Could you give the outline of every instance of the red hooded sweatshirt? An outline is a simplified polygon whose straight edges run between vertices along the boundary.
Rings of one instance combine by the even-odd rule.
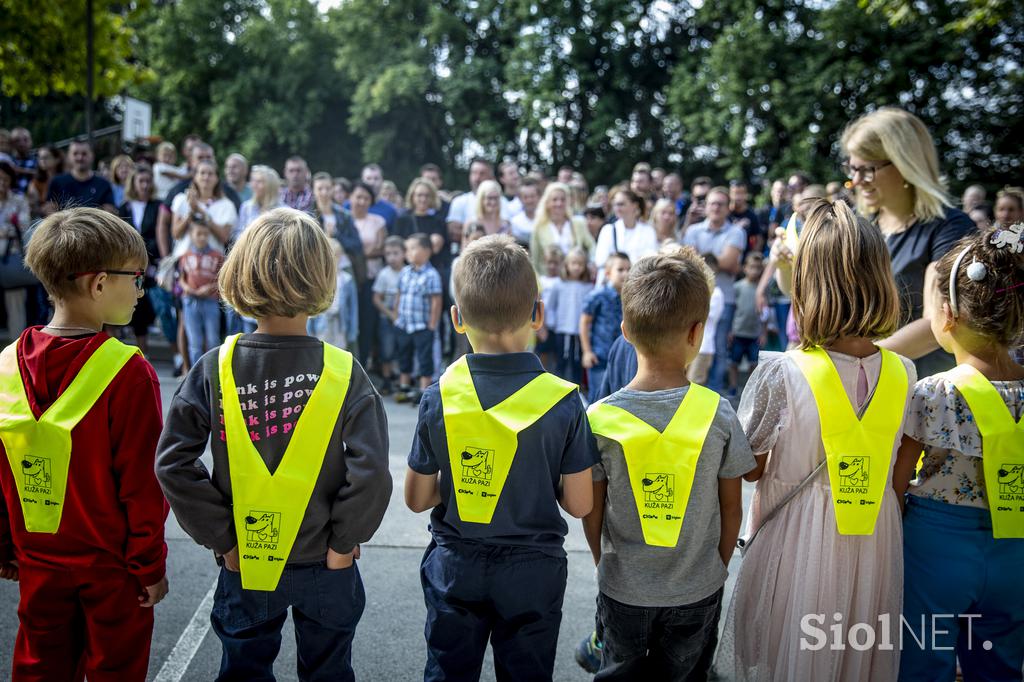
[[[150,364],[137,354],[128,361],[87,414],[72,431],[72,451],[61,524],[56,534],[27,532],[13,474],[5,451],[0,459],[0,562],[16,558],[24,569],[35,565],[66,569],[85,568],[117,568],[130,571],[144,587],[155,584],[164,576],[166,553],[163,528],[169,510],[154,473],[155,451],[163,422],[158,378]],[[75,337],[56,337],[33,328],[23,332],[18,344],[18,363],[31,410],[37,419],[62,395],[94,351],[110,337],[104,333]]]

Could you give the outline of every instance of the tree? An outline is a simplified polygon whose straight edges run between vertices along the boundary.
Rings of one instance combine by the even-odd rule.
[[[0,0],[0,78],[0,94],[25,101],[50,95],[86,95],[86,18],[84,1],[36,0],[29,2],[18,0]],[[103,98],[119,94],[125,86],[141,84],[153,76],[152,72],[138,64],[133,58],[133,32],[129,24],[137,9],[114,0],[94,0],[94,12],[95,96]]]

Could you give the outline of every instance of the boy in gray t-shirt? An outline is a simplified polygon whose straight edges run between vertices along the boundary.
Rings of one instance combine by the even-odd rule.
[[[590,649],[601,648],[600,679],[705,679],[716,643],[723,588],[741,522],[741,477],[756,466],[754,458],[731,405],[712,391],[687,381],[686,368],[699,352],[714,278],[702,259],[689,247],[643,259],[635,266],[622,290],[623,334],[637,347],[638,373],[628,385],[590,408],[589,415],[601,461],[594,469],[594,511],[584,519],[584,530],[598,566],[599,589],[596,635],[580,645],[578,660]]]

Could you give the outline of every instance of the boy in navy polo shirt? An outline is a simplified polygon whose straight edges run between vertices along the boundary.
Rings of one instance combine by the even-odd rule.
[[[430,263],[432,248],[429,236],[424,233],[415,233],[405,241],[406,257],[409,263],[403,270],[399,278],[398,293],[395,303],[397,337],[396,348],[400,372],[400,388],[396,400],[418,403],[423,391],[431,382],[434,370],[432,350],[434,334],[439,322],[441,311],[442,283],[439,273]],[[419,388],[412,385],[411,378],[414,369],[418,370]]]
[[[406,503],[415,513],[432,509],[430,527],[433,537],[420,566],[427,611],[426,636],[428,651],[425,680],[478,680],[488,640],[492,643],[497,679],[552,679],[568,566],[563,544],[567,528],[557,505],[578,519],[590,511],[593,499],[590,469],[596,461],[595,446],[576,386],[545,372],[537,357],[526,350],[534,334],[544,323],[544,304],[539,300],[536,277],[525,250],[506,234],[481,238],[465,249],[453,271],[455,303],[450,312],[457,333],[466,334],[475,352],[457,360],[423,395],[417,428],[409,457],[405,488]]]
[[[623,253],[613,253],[605,263],[605,286],[596,289],[590,293],[585,301],[580,320],[580,343],[582,351],[582,366],[588,370],[589,393],[588,398],[591,403],[596,400],[607,366],[608,353],[613,343],[621,335],[622,312],[620,292],[629,272],[630,266],[629,257]]]

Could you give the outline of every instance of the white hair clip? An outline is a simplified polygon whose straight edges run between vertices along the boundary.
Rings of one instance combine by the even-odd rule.
[[[973,281],[983,281],[987,275],[987,269],[984,263],[980,263],[975,258],[967,269],[967,276]]]
[[[955,259],[950,272],[949,283],[949,298],[951,311],[954,318],[958,318],[959,314],[957,297],[956,284],[957,274],[962,262],[972,247],[968,244]],[[984,265],[975,261],[971,267],[975,265],[980,265],[983,270],[986,270]],[[975,279],[970,274],[970,268],[968,268],[968,276],[973,280]],[[980,279],[984,278],[986,272],[982,272]]]
[[[1017,223],[1007,228],[998,230],[991,237],[990,243],[998,249],[1009,248],[1012,253],[1020,253],[1024,252],[1024,223]]]

